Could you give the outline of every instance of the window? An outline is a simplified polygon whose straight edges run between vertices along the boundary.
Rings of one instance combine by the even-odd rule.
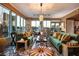
[[[19,33],[21,31],[20,24],[21,24],[20,20],[20,16],[17,16],[17,32]]]
[[[36,25],[35,23],[36,27],[38,27],[40,26],[40,21],[36,21]]]
[[[26,26],[26,22],[24,18],[24,28]]]
[[[17,31],[17,32],[21,32],[22,28],[22,27],[25,28],[25,26],[26,24],[24,19],[18,15],[16,17],[16,13],[15,13],[7,8],[1,5],[0,6],[0,37],[1,35],[5,37],[10,37],[11,36],[11,32],[18,30]],[[24,30],[23,28],[23,32]]]
[[[64,26],[64,22],[61,22],[60,29],[61,27],[61,31],[65,31]]]
[[[15,21],[16,23],[16,15],[13,11],[12,13],[12,32],[16,31],[16,26],[15,28],[16,24]]]
[[[54,23],[50,24],[53,26],[56,24]]]
[[[31,24],[33,31],[38,32],[40,31],[40,21],[32,21]]]
[[[23,27],[24,21],[23,23],[24,20],[21,16],[21,27]]]
[[[31,26],[34,27],[40,27],[40,21],[32,21]]]
[[[2,24],[2,20],[3,18],[2,17],[3,13],[3,9],[0,5],[0,24]]]
[[[9,33],[9,28],[10,30],[9,25],[9,12],[11,11],[5,8],[3,8],[3,24],[2,22],[3,26],[2,24],[3,28],[3,30],[2,28],[3,32],[2,30],[4,37],[8,37]]]
[[[2,35],[3,31],[2,25],[3,17],[2,18],[3,14],[3,9],[0,5],[0,37]]]
[[[59,27],[59,23],[56,23],[56,27]]]
[[[24,31],[26,31],[26,20],[24,18]]]
[[[54,28],[55,27],[55,23],[51,23],[51,27]]]
[[[33,27],[37,26],[35,24],[37,23],[34,21],[32,21],[31,26]]]
[[[51,25],[51,30],[54,32],[60,31],[60,22],[52,22]]]
[[[46,21],[43,21],[43,27],[47,27]]]
[[[50,28],[50,21],[43,21],[43,27],[47,27]]]
[[[51,28],[50,27],[50,21],[47,21],[47,27]]]
[[[17,27],[20,27],[20,16],[17,16]]]
[[[21,32],[25,31],[23,30],[24,28],[24,20],[21,16]]]

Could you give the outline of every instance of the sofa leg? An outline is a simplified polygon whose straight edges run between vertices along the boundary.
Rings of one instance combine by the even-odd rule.
[[[62,54],[62,44],[59,48],[59,53]]]

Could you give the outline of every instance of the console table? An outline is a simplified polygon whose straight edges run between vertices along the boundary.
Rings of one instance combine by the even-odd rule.
[[[71,54],[75,55],[76,53],[79,57],[79,45],[77,46],[69,46],[65,44],[62,44],[62,52],[64,56],[69,56]],[[69,51],[69,49],[70,49],[70,50]],[[71,51],[73,52],[70,52]]]

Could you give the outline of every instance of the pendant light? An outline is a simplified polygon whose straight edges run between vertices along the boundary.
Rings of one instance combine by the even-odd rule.
[[[43,11],[42,13],[42,8],[43,4],[41,2],[40,4],[41,10],[41,14],[39,16],[39,20],[42,21],[44,20]]]

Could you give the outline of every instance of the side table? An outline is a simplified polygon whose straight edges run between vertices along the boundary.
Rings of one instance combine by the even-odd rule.
[[[21,48],[22,48],[26,49],[27,47],[27,45],[28,41],[27,43],[28,40],[23,41],[25,40],[22,41],[20,40],[16,42],[16,50],[20,49]]]

